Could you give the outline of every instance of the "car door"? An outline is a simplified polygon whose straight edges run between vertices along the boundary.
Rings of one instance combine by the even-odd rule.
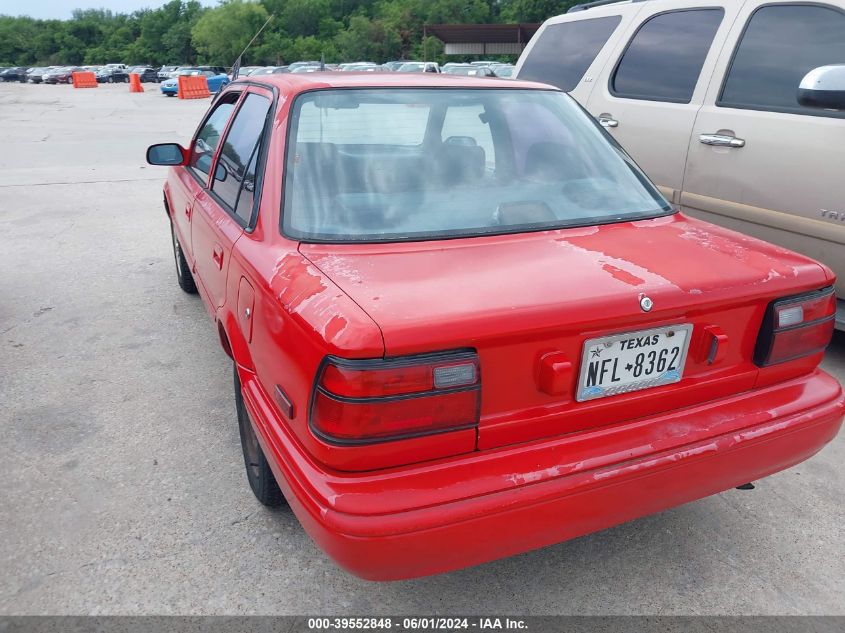
[[[199,127],[191,143],[191,157],[188,166],[171,170],[168,180],[167,196],[174,232],[191,270],[196,274],[196,259],[191,237],[191,223],[195,200],[207,185],[208,176],[214,152],[218,145],[220,133],[227,123],[234,109],[234,103],[228,100],[224,100],[211,109]]]
[[[250,89],[239,97],[234,114],[222,135],[223,141],[217,145],[208,186],[197,196],[192,224],[192,241],[196,254],[196,269],[212,309],[220,308],[225,301],[227,269],[233,245],[250,223],[252,216],[255,170],[259,141],[265,127],[272,98],[258,89]],[[222,97],[223,102],[238,96],[236,92],[230,92]]]
[[[618,40],[616,49],[599,77],[587,103],[587,109],[619,141],[671,201],[677,202],[682,185],[687,147],[697,112],[702,105],[716,59],[743,2],[723,0],[702,4],[701,0],[677,0],[668,11],[664,3],[644,3],[628,33]]]
[[[838,295],[845,294],[845,225],[841,219],[845,210],[845,181],[842,170],[845,142],[845,112],[804,108],[797,101],[797,89],[804,75],[817,66],[845,62],[845,3],[808,3],[749,0],[744,6],[721,58],[691,136],[681,206],[689,213],[809,255],[829,265],[838,275]]]

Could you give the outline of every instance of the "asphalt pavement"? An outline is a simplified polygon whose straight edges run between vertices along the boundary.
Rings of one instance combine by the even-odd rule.
[[[78,91],[68,86],[0,84],[0,449],[0,614],[492,614],[845,614],[845,438],[842,434],[812,460],[759,482],[753,491],[734,490],[569,542],[446,575],[395,583],[368,583],[342,571],[312,543],[288,509],[266,510],[253,498],[245,478],[234,411],[230,365],[200,301],[177,288],[166,219],[161,204],[164,170],[144,165],[144,149],[153,142],[188,142],[209,100],[183,101],[164,97],[149,83],[144,94],[130,94],[125,84]],[[838,334],[823,365],[841,380],[845,377],[845,337]]]

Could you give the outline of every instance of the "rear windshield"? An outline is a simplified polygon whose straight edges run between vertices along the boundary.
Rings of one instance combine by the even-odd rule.
[[[285,197],[281,228],[286,235],[306,241],[355,242],[421,240],[583,226],[647,218],[670,213],[672,208],[630,159],[567,95],[557,91],[509,89],[385,89],[320,90],[302,94],[294,102],[286,163]]]

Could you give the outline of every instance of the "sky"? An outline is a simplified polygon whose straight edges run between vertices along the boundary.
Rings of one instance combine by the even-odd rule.
[[[73,10],[77,8],[87,9],[94,8],[102,8],[110,10],[115,13],[128,13],[145,7],[154,8],[165,4],[168,0],[0,0],[0,15],[25,15],[36,18],[49,19],[69,19]],[[217,4],[216,0],[200,0],[201,3],[207,6],[213,6]]]

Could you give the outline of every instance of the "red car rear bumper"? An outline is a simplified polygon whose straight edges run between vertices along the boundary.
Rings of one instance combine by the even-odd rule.
[[[652,418],[551,439],[383,471],[356,473],[326,472],[303,452],[284,422],[280,420],[252,374],[241,372],[245,399],[260,440],[288,501],[309,535],[342,566],[360,577],[375,580],[402,579],[449,571],[556,543],[692,501],[780,471],[809,458],[835,437],[842,423],[845,401],[839,382],[820,370],[799,379]]]

